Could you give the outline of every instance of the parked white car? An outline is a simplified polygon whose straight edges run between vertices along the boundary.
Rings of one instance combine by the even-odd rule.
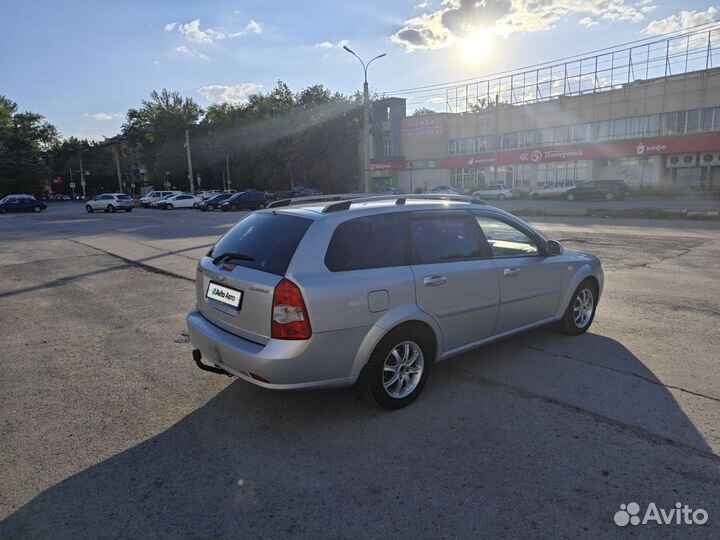
[[[170,195],[174,195],[181,194],[181,191],[176,191],[167,190],[163,191],[152,191],[140,198],[140,202],[143,207],[147,207],[152,206],[158,201],[162,198]]]
[[[473,193],[474,198],[475,197],[486,199],[494,199],[501,200],[514,198],[518,196],[511,189],[507,188],[503,185],[490,185]]]
[[[156,203],[157,208],[167,210],[171,210],[177,208],[195,208],[202,202],[202,198],[189,194],[180,194],[168,197],[161,200]]]
[[[201,198],[202,200],[206,200],[216,195],[221,194],[224,192],[221,190],[206,190],[201,192],[197,195],[197,196]]]
[[[87,212],[90,213],[101,210],[105,212],[115,212],[119,210],[123,210],[127,212],[131,212],[134,206],[134,201],[130,195],[123,193],[112,193],[110,194],[103,194],[99,195],[94,198],[87,201],[85,207]]]
[[[567,191],[576,187],[575,181],[570,180],[568,181],[560,181],[546,184],[544,187],[535,189],[530,192],[530,199],[556,198],[564,198]]]

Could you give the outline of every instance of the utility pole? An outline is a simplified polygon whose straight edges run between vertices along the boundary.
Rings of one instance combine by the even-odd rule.
[[[185,144],[187,156],[188,168],[188,178],[190,186],[190,191],[193,196],[195,192],[194,187],[193,173],[191,153],[189,133],[189,128],[185,128]]]
[[[371,63],[376,60],[385,56],[385,52],[371,59],[367,64],[354,52],[346,46],[342,46],[346,51],[354,56],[361,62],[364,72],[363,97],[363,132],[362,136],[363,154],[363,174],[361,180],[360,190],[366,193],[370,192],[370,129],[369,122],[370,113],[369,90],[367,78],[367,71]]]
[[[229,152],[227,152],[226,155],[226,175],[228,187],[228,189],[231,182],[230,168],[229,161]]]
[[[118,182],[119,192],[123,192],[122,185],[122,175],[120,165],[120,149],[119,145],[113,146],[113,148],[115,156],[116,170]]]
[[[81,184],[83,196],[83,200],[87,199],[86,198],[86,187],[85,174],[83,166],[82,155],[82,148],[80,148],[79,151],[79,160],[81,179]]]

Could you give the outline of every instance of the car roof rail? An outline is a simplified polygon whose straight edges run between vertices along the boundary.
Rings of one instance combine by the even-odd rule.
[[[289,206],[294,206],[319,202],[330,201],[342,201],[366,197],[367,194],[347,193],[345,194],[340,194],[318,195],[300,197],[281,199],[268,204],[267,208],[273,208]]]
[[[328,205],[321,212],[328,213],[339,211],[348,210],[353,203],[357,203],[394,200],[396,205],[404,205],[408,199],[413,200],[447,201],[466,202],[472,204],[488,205],[485,200],[471,196],[442,194],[406,194],[404,195],[383,195],[373,196],[355,197]]]

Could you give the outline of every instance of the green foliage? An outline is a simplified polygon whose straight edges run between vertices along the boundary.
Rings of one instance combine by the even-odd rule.
[[[433,110],[425,107],[421,107],[416,109],[415,110],[411,116],[420,116],[432,114],[436,114],[436,111]]]
[[[58,136],[55,127],[48,123],[41,115],[31,112],[18,112],[18,107],[16,103],[4,96],[0,96],[0,193],[18,192],[35,193],[41,190],[46,181],[48,170],[45,162],[47,150],[56,142]]]
[[[167,171],[174,186],[188,190],[185,129],[190,133],[194,173],[203,177],[202,188],[220,188],[229,163],[233,189],[251,188],[285,190],[294,185],[304,184],[329,192],[352,190],[357,185],[359,169],[357,143],[362,121],[361,95],[346,96],[333,92],[321,85],[313,85],[294,93],[286,83],[279,81],[269,92],[252,94],[242,103],[213,104],[204,110],[193,100],[170,90],[153,91],[140,107],[128,110],[122,130],[121,173],[126,181],[132,169],[147,169],[146,179],[157,187],[161,187]],[[62,176],[64,182],[51,188],[69,194],[69,171],[73,170],[74,180],[79,183],[79,161],[82,154],[84,168],[92,173],[86,177],[88,194],[117,189],[117,174],[112,151],[104,144],[71,138],[59,141],[55,128],[35,113],[19,113],[14,102],[0,95],[0,192],[19,191],[36,192],[50,179]]]

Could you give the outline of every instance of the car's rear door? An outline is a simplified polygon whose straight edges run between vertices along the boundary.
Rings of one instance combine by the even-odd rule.
[[[411,212],[409,222],[412,270],[414,276],[417,305],[436,320],[442,331],[445,352],[488,337],[494,333],[500,294],[497,272],[493,261],[483,247],[477,226],[472,215],[465,210]]]
[[[495,333],[499,334],[514,330],[552,318],[556,311],[561,293],[563,265],[557,257],[546,257],[542,239],[529,229],[511,219],[480,210],[474,210],[474,214],[492,253],[500,286],[499,310]]]

